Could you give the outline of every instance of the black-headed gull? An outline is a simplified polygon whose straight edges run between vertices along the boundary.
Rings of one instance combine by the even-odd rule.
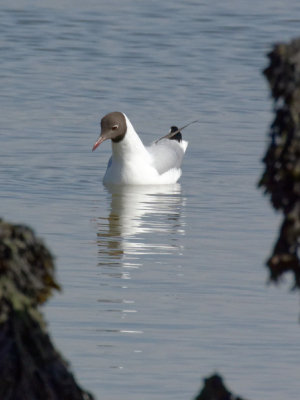
[[[123,112],[113,112],[104,116],[101,121],[101,132],[99,137],[93,147],[93,151],[104,141],[108,139],[112,140],[112,155],[108,163],[106,172],[103,179],[104,184],[154,185],[159,184],[173,184],[177,182],[181,175],[181,166],[184,154],[187,148],[188,142],[183,140],[180,132],[177,127],[171,127],[169,134],[159,139],[148,147],[145,147],[128,118]]]

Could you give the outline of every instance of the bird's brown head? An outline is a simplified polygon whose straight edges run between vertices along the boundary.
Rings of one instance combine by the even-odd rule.
[[[111,112],[103,117],[100,124],[101,126],[101,131],[100,135],[98,139],[95,143],[92,150],[93,152],[104,140],[110,139],[115,143],[119,142],[123,139],[125,135],[127,130],[126,119],[123,113],[119,112]]]

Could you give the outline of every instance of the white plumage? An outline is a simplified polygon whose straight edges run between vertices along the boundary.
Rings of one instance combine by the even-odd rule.
[[[179,141],[164,138],[154,143],[149,147],[145,147],[135,130],[130,121],[124,113],[115,112],[107,115],[101,120],[101,133],[99,138],[95,144],[93,150],[97,148],[100,143],[107,139],[112,139],[112,155],[108,163],[107,169],[103,179],[104,184],[142,185],[171,184],[176,183],[182,174],[181,167],[184,154],[187,148],[188,142],[183,140]]]

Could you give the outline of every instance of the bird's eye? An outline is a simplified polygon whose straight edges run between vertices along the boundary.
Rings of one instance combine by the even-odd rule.
[[[114,130],[118,129],[119,125],[118,124],[113,126],[112,125],[112,130]]]

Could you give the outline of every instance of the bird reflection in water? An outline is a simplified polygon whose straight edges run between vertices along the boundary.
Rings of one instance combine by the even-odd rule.
[[[153,256],[173,252],[180,246],[178,239],[180,235],[184,234],[184,224],[181,220],[181,213],[184,202],[184,198],[182,197],[180,184],[173,185],[139,186],[109,186],[105,188],[111,196],[110,212],[108,217],[98,217],[98,238],[97,242],[99,249],[99,263],[103,265],[120,266],[128,263],[128,256],[136,265],[136,262],[142,263],[140,256],[144,254],[152,254]],[[157,240],[158,236],[160,240],[158,244]]]
[[[135,322],[140,319],[136,317],[140,304],[139,295],[143,282],[147,281],[146,275],[150,270],[141,266],[149,264],[155,269],[155,264],[166,262],[165,256],[172,254],[176,256],[182,253],[182,241],[180,237],[185,233],[184,210],[184,197],[182,196],[180,183],[166,186],[130,186],[106,187],[107,195],[110,202],[108,217],[98,217],[97,222],[98,265],[100,268],[101,284],[101,297],[98,301],[101,309],[105,313],[107,326],[104,327],[103,335],[112,325],[117,332],[128,335],[143,333],[143,329],[138,329]],[[121,320],[116,319],[116,315],[120,315]]]

